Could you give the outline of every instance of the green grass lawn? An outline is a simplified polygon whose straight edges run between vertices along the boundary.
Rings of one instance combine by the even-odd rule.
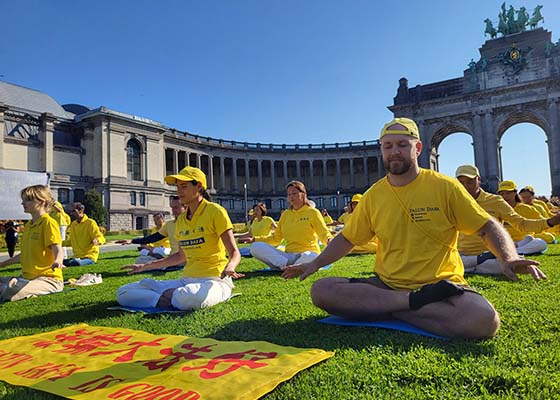
[[[550,399],[560,398],[560,314],[559,309],[560,275],[560,245],[551,245],[546,255],[536,257],[549,277],[548,281],[536,283],[529,276],[523,276],[520,282],[513,283],[498,277],[471,276],[468,281],[495,305],[502,317],[502,327],[496,339],[481,342],[461,340],[443,341],[397,332],[368,328],[354,328],[325,325],[315,322],[326,314],[312,305],[309,295],[310,286],[317,278],[329,276],[345,276],[364,277],[370,274],[374,256],[350,256],[338,261],[329,271],[321,271],[305,281],[285,281],[274,273],[254,272],[264,266],[253,259],[243,259],[238,270],[247,274],[246,278],[236,281],[236,291],[243,294],[227,303],[185,315],[160,315],[149,317],[105,310],[115,304],[115,290],[123,284],[154,275],[148,274],[128,276],[118,268],[134,260],[135,252],[103,253],[96,267],[78,267],[65,270],[65,278],[76,278],[86,272],[97,272],[103,274],[104,284],[80,288],[69,292],[0,305],[0,339],[43,332],[78,323],[135,329],[157,334],[162,333],[227,340],[264,340],[280,345],[320,348],[336,352],[335,356],[298,374],[265,397],[271,399],[447,399],[501,398]],[[52,399],[56,396],[0,382],[0,398],[9,400]],[[18,275],[19,268],[12,266],[0,271],[1,275]],[[156,279],[169,279],[181,276],[179,271],[155,276]]]

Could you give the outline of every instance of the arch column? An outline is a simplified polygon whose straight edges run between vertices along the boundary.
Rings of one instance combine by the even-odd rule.
[[[487,164],[487,180],[488,188],[492,191],[496,191],[500,180],[501,180],[501,172],[499,166],[499,159],[498,140],[493,127],[493,119],[491,110],[486,110],[483,119],[483,129],[485,140],[485,144]]]
[[[484,140],[482,124],[481,116],[481,112],[478,111],[473,113],[473,125],[474,129],[472,138],[473,140],[474,153],[475,163],[479,170],[483,183],[487,184],[487,164],[484,152]]]
[[[560,111],[559,106],[560,102],[560,98],[556,98],[547,100],[548,112],[548,120],[550,127],[550,131],[547,138],[548,143],[549,159],[551,175],[551,183],[552,195],[560,196],[560,167],[557,162],[560,162]]]

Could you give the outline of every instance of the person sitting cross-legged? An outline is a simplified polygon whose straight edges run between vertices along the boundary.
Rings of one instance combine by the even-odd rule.
[[[501,196],[485,192],[480,186],[480,174],[477,167],[472,165],[460,165],[456,171],[456,178],[481,207],[501,223],[508,223],[521,233],[539,232],[550,227],[560,224],[560,216],[549,218],[540,218],[530,219],[519,215]],[[479,274],[502,274],[502,265],[489,250],[484,241],[478,234],[468,235],[460,232],[458,246],[464,266],[465,272]],[[518,253],[527,251],[530,247],[517,247]],[[543,245],[541,241],[537,241],[538,246]]]
[[[186,210],[177,218],[175,236],[180,245],[180,251],[172,254],[168,257],[148,263],[123,266],[131,274],[167,267],[184,263],[183,277],[172,280],[161,280],[145,279],[122,286],[117,291],[117,302],[123,306],[142,307],[155,307],[162,308],[172,306],[181,310],[194,310],[212,306],[228,299],[234,286],[231,278],[239,278],[245,276],[235,271],[241,259],[233,234],[233,227],[226,210],[216,203],[211,202],[210,196],[207,192],[206,176],[199,168],[187,166],[177,174],[166,176],[165,183],[176,186],[179,198]]]
[[[43,185],[35,185],[24,188],[21,192],[22,204],[25,212],[31,214],[31,220],[25,226],[25,230],[20,242],[21,252],[14,257],[0,263],[0,267],[21,263],[21,276],[0,277],[0,301],[13,301],[60,292],[64,289],[62,267],[63,255],[59,227],[56,221],[49,216],[48,210],[53,202],[49,188]]]
[[[380,143],[384,167],[389,173],[367,190],[355,212],[339,235],[334,238],[317,258],[308,263],[290,266],[283,272],[283,277],[305,279],[321,267],[337,260],[348,253],[353,246],[366,243],[376,235],[378,245],[373,278],[331,278],[318,279],[311,288],[311,297],[314,304],[327,312],[348,319],[369,320],[396,318],[442,336],[480,339],[494,337],[499,327],[499,316],[493,306],[481,295],[469,287],[463,275],[463,268],[457,248],[458,231],[480,234],[501,261],[505,276],[517,281],[516,273],[527,273],[537,280],[545,278],[536,261],[520,258],[511,240],[500,223],[483,210],[456,180],[431,170],[418,168],[418,157],[422,149],[418,128],[415,122],[407,118],[396,118],[385,125],[381,132]]]
[[[105,239],[98,226],[95,220],[88,217],[85,213],[85,206],[79,202],[72,203],[71,214],[75,219],[70,225],[68,234],[69,238],[62,243],[65,245],[70,244],[73,252],[73,257],[64,260],[64,266],[79,266],[90,265],[96,263],[99,255],[99,245],[104,244]]]

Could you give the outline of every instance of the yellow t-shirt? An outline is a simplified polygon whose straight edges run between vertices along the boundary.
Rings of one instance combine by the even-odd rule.
[[[95,262],[97,261],[99,254],[99,246],[92,244],[92,239],[97,238],[100,245],[105,243],[105,239],[98,226],[95,220],[89,219],[85,213],[80,223],[75,219],[71,224],[69,230],[69,238],[64,242],[65,246],[69,242],[73,251],[73,257],[78,258],[87,258],[91,259]]]
[[[347,223],[349,218],[351,214],[345,212],[338,218],[338,222],[342,224],[343,224]]]
[[[528,219],[542,219],[540,212],[532,206],[522,203],[517,203],[514,208],[514,211],[521,216]],[[528,234],[536,233],[537,231],[521,231],[512,224],[505,221],[504,225],[506,229],[512,238],[515,242],[520,241]],[[546,228],[549,228],[546,222]],[[540,232],[542,229],[538,231]]]
[[[320,248],[318,244],[318,237],[323,243],[327,243],[331,239],[331,235],[320,212],[315,208],[304,205],[299,210],[289,209],[285,210],[281,215],[278,226],[272,235],[268,236],[255,236],[255,241],[261,241],[276,246],[280,244],[284,238],[286,245],[285,251],[291,253],[301,253],[307,251],[320,252]]]
[[[203,199],[201,203],[196,210],[191,220],[187,219],[185,211],[177,218],[175,236],[186,257],[186,265],[183,271],[183,276],[188,277],[219,277],[227,265],[226,251],[225,247],[221,239],[221,235],[228,230],[233,229],[228,213],[224,208],[217,204]]]
[[[148,246],[154,248],[159,247],[163,247],[170,248],[170,243],[169,239],[170,238],[165,235],[166,237],[158,241],[149,244]],[[160,230],[165,226],[165,222],[159,230],[157,226],[156,226],[152,229],[151,234],[156,233],[156,232],[160,233]]]
[[[326,215],[324,215],[323,218],[326,224],[329,225],[327,224],[332,224],[334,221],[330,215],[328,214]]]
[[[392,187],[386,177],[375,183],[364,195],[354,213],[342,231],[343,236],[354,245],[365,245],[375,234],[378,243],[375,270],[376,274],[389,286],[399,289],[415,289],[427,284],[446,279],[457,284],[466,284],[463,267],[457,248],[458,230],[471,234],[477,232],[491,217],[475,202],[458,181],[431,170],[421,169],[419,175],[408,185],[401,187]]]
[[[253,236],[266,236],[270,235],[274,221],[270,216],[264,216],[259,222],[257,218],[252,220],[251,227],[251,232]]]
[[[31,280],[41,276],[54,278],[62,282],[64,277],[60,268],[51,269],[51,266],[55,260],[54,254],[50,247],[55,244],[61,244],[61,237],[58,223],[51,217],[47,214],[43,214],[35,223],[29,222],[25,225],[25,229],[20,242],[21,249],[20,262],[22,266],[22,277],[26,279]]]
[[[66,212],[62,211],[63,212],[58,212],[53,206],[48,214],[57,222],[59,226],[66,226],[70,225],[71,221],[70,217]],[[62,207],[61,203],[57,202],[56,203],[57,205],[62,208]]]
[[[502,223],[506,223],[510,226],[515,227],[518,231],[528,233],[535,232],[539,232],[549,227],[545,219],[527,219],[517,213],[501,196],[489,193],[481,190],[479,195],[476,199],[477,203],[493,217]],[[467,255],[478,255],[488,250],[485,243],[481,237],[477,234],[471,235],[460,233],[458,246],[460,254]]]
[[[167,237],[169,245],[165,247],[171,247],[171,254],[175,253],[179,251],[179,243],[175,236],[176,226],[176,220],[171,220],[166,222],[159,231],[160,234]]]

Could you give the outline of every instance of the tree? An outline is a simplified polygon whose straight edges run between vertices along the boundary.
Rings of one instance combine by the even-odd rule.
[[[105,226],[106,222],[107,210],[103,203],[102,195],[93,188],[86,193],[84,202],[86,214],[97,222],[99,226]]]

